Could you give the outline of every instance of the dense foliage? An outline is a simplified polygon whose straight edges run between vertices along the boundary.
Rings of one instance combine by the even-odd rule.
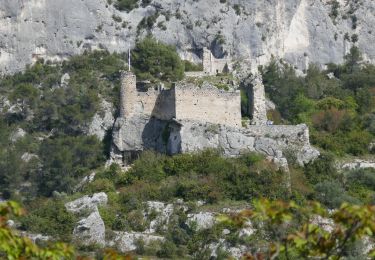
[[[167,45],[157,41],[151,37],[147,37],[142,41],[137,43],[134,50],[132,52],[132,65],[138,78],[150,80],[175,81],[183,79],[185,69],[184,64],[181,60],[174,47]]]
[[[124,69],[124,55],[112,54],[105,51],[96,51],[74,57],[60,64],[45,63],[41,60],[21,73],[18,73],[0,78],[0,94],[3,98],[2,103],[3,109],[8,113],[0,113],[0,165],[2,169],[0,173],[0,188],[3,192],[3,196],[7,198],[13,194],[25,194],[29,197],[37,195],[51,195],[53,191],[66,192],[71,192],[78,180],[90,171],[102,164],[109,151],[110,138],[105,139],[106,143],[102,144],[95,137],[86,137],[87,128],[94,114],[100,111],[101,103],[103,99],[112,103],[114,107],[118,107],[118,97],[120,82],[120,71]],[[174,48],[155,41],[151,37],[137,43],[132,53],[134,69],[139,79],[171,81],[182,79],[184,72],[184,64],[180,59]],[[14,134],[22,128],[27,134],[18,138],[13,138]],[[20,185],[27,181],[28,185]]]
[[[120,55],[103,52],[95,52],[84,54],[59,64],[45,64],[41,61],[21,73],[0,78],[0,93],[4,100],[8,99],[13,109],[6,113],[0,113],[0,167],[0,188],[5,198],[17,193],[32,197],[39,194],[49,195],[55,190],[59,191],[70,192],[77,180],[104,161],[104,147],[97,138],[85,136],[85,129],[100,106],[101,98],[116,104],[118,103],[119,79],[119,72],[123,67],[124,62]],[[22,129],[28,134],[15,138],[17,129]],[[62,82],[63,75],[69,75],[70,79]],[[5,112],[9,109],[5,101],[4,106]]]
[[[281,64],[274,60],[271,64],[262,70],[265,86],[270,98],[275,102],[282,118],[292,123],[306,123],[310,126],[312,143],[322,148],[333,152],[338,155],[350,154],[355,155],[361,155],[369,152],[368,147],[374,136],[374,111],[375,107],[374,98],[375,74],[375,65],[363,64],[358,48],[353,47],[350,52],[345,58],[345,64],[341,65],[329,64],[326,70],[322,71],[312,64],[307,71],[306,77],[297,76],[295,70],[287,64]]]
[[[253,201],[254,208],[250,210],[244,210],[239,214],[232,217],[223,216],[221,220],[241,228],[246,226],[249,220],[255,225],[263,225],[265,232],[256,232],[255,236],[264,238],[263,242],[268,243],[268,246],[262,246],[253,241],[249,245],[251,248],[244,258],[249,259],[340,259],[372,259],[375,255],[375,251],[371,248],[366,248],[365,242],[375,231],[375,206],[356,206],[345,204],[335,211],[330,213],[325,210],[319,203],[310,203],[309,207],[301,207],[293,202],[271,201],[262,199]],[[329,216],[331,222],[325,226],[320,224],[321,221],[327,221]]]

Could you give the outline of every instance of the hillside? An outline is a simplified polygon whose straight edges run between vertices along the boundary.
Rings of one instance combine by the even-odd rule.
[[[200,259],[371,259],[375,257],[375,33],[375,2],[371,0],[271,0],[265,1],[247,0],[0,0],[0,259]]]

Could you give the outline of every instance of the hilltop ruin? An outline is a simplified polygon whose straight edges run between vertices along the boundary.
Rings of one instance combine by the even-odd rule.
[[[136,77],[131,71],[122,73],[122,80],[120,98],[120,114],[115,123],[113,131],[113,143],[111,155],[112,160],[125,164],[131,162],[141,151],[149,149],[168,154],[175,154],[196,151],[209,148],[221,149],[226,156],[237,156],[248,151],[255,151],[266,155],[282,167],[287,169],[287,163],[283,153],[287,152],[293,152],[298,163],[302,165],[312,160],[320,153],[309,144],[309,131],[307,125],[271,125],[267,119],[264,88],[260,75],[253,76],[245,91],[250,99],[248,107],[252,117],[250,124],[242,121],[241,108],[241,95],[238,87],[228,91],[219,89],[207,82],[200,86],[185,82],[178,82],[170,89],[155,87],[144,90],[137,88]],[[204,69],[201,75],[214,75],[230,65],[227,59],[216,60],[215,65],[204,60],[209,56],[204,51],[203,65]]]

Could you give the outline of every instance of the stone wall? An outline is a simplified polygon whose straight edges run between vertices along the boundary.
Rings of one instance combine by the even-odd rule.
[[[231,60],[230,58],[216,59],[208,48],[203,48],[203,70],[205,74],[210,75],[216,75],[216,74],[224,72],[226,65],[228,70],[230,70],[231,64]]]
[[[150,89],[146,92],[138,92],[136,105],[135,106],[135,110],[137,114],[142,114],[150,116],[163,120],[170,120],[175,117],[176,113],[175,102],[175,93],[174,89],[168,90],[158,90]]]
[[[163,90],[150,88],[147,92],[141,92],[137,91],[135,83],[135,75],[129,72],[124,72],[122,81],[121,94],[120,117],[129,119],[133,117],[145,116],[148,117],[154,117],[161,120],[169,120],[173,119],[182,120],[192,120],[226,125],[234,127],[241,127],[241,120],[240,91],[228,91],[220,90],[213,86],[206,83],[200,88],[192,84],[180,83],[170,90]]]
[[[241,122],[240,91],[228,91],[220,90],[215,87],[205,83],[200,89],[192,84],[181,84],[175,86],[176,106],[176,120],[192,120],[217,124],[221,124],[241,128]]]

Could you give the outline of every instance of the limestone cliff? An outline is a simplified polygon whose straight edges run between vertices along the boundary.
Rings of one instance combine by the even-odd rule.
[[[227,54],[254,66],[266,63],[272,55],[286,60],[304,70],[309,62],[324,64],[330,62],[339,63],[343,61],[343,56],[355,41],[368,61],[375,61],[375,30],[375,0],[351,1],[338,0],[339,5],[336,9],[329,0],[228,0],[224,3],[218,0],[153,0],[148,6],[137,8],[128,13],[118,11],[105,0],[0,0],[0,73],[11,73],[22,69],[39,58],[54,60],[61,60],[90,49],[104,48],[113,51],[126,51],[129,45],[133,45],[136,39],[150,32],[158,39],[176,46],[184,59],[197,60],[197,49],[209,46],[217,57]],[[152,26],[140,26],[142,19],[150,16],[156,19]]]

